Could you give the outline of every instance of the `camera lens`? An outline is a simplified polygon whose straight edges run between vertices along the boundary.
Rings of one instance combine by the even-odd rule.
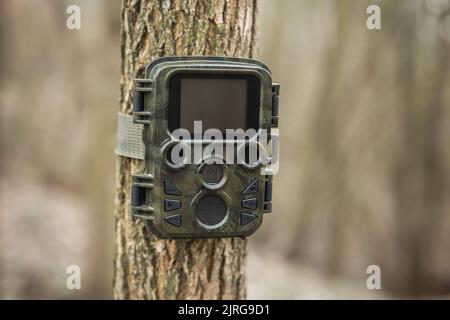
[[[248,141],[239,146],[237,152],[237,158],[238,156],[237,163],[238,163],[245,168],[250,169],[254,169],[260,166],[262,162],[263,157],[263,153],[265,152],[263,145],[259,142],[252,141]]]
[[[165,144],[162,149],[162,153],[165,158],[165,164],[172,169],[180,169],[184,167],[188,162],[189,156],[188,151],[186,154],[185,149],[189,151],[189,147],[182,142],[172,141]]]
[[[167,153],[167,158],[170,163],[176,165],[181,165],[183,161],[184,157],[184,150],[182,149],[178,150],[178,152],[174,152],[174,149],[175,145],[173,145],[169,147]]]
[[[201,171],[202,178],[205,183],[211,185],[217,184],[222,181],[224,174],[222,165],[214,164],[210,164],[212,165],[206,165]]]
[[[226,218],[227,212],[227,206],[224,200],[220,197],[216,195],[207,195],[201,198],[197,204],[196,211],[196,218],[199,223],[203,226],[209,228],[214,228],[218,227],[224,223]]]

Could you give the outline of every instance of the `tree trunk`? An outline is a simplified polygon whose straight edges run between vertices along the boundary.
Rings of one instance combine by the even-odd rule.
[[[132,222],[130,208],[130,174],[138,170],[142,162],[118,156],[116,167],[116,207],[115,211],[116,243],[114,286],[114,295],[116,299],[244,299],[246,294],[245,270],[246,240],[238,238],[228,239],[186,240],[161,240],[150,234],[146,229],[143,221]],[[161,56],[184,55],[204,55],[246,57],[254,57],[255,49],[256,23],[256,0],[178,1],[173,0],[149,1],[124,0],[122,8],[121,57],[122,61],[121,78],[120,112],[130,114],[132,107],[131,95],[134,77],[142,77],[145,66],[152,60]]]

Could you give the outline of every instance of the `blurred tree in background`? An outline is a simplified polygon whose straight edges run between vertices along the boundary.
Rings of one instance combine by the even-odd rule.
[[[114,180],[113,148],[115,141],[115,112],[117,108],[120,55],[118,49],[120,21],[120,1],[18,1],[0,0],[0,120],[1,140],[0,205],[0,297],[84,297],[111,296],[113,223],[111,217]],[[71,292],[65,289],[67,265],[78,264],[82,270],[82,292]],[[66,25],[66,7],[75,3],[82,8],[82,30],[67,30]]]
[[[449,56],[450,24],[449,1],[355,1],[340,1],[283,1],[267,4],[261,25],[261,56],[275,71],[275,78],[283,85],[281,123],[281,169],[276,181],[274,213],[270,223],[264,224],[266,233],[258,233],[259,241],[266,241],[289,256],[303,263],[308,263],[332,276],[339,275],[364,278],[366,267],[371,264],[381,265],[384,289],[403,294],[450,293],[450,152],[448,141],[450,134],[450,83]],[[382,30],[374,31],[366,29],[366,9],[369,4],[380,4],[382,15]]]
[[[450,175],[450,78],[450,0],[292,0],[264,1],[260,2],[260,24],[259,58],[270,66],[275,80],[282,84],[280,129],[281,137],[281,168],[275,179],[274,212],[266,217],[262,227],[249,241],[249,298],[366,297],[366,267],[374,263],[382,268],[382,294],[407,296],[450,295]],[[0,1],[0,208],[0,297],[111,297],[113,229],[112,204],[113,195],[115,115],[118,103],[120,2],[116,1]],[[65,267],[70,264],[82,264],[82,292],[65,291]],[[65,28],[66,6],[77,3],[82,8],[82,30],[71,31]],[[367,6],[371,4],[381,5],[382,30],[366,29]]]

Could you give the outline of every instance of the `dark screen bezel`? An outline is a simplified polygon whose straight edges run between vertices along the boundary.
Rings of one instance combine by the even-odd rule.
[[[260,98],[261,92],[261,84],[259,78],[253,75],[243,74],[235,74],[219,73],[215,74],[195,73],[178,73],[169,79],[169,94],[167,114],[168,124],[168,129],[171,133],[176,129],[180,128],[180,120],[181,80],[184,79],[226,79],[247,80],[247,93],[246,128],[239,128],[246,130],[250,128],[257,130],[259,130]],[[229,129],[239,129],[237,128],[226,128]],[[209,128],[203,128],[204,131]],[[225,137],[225,132],[222,133]],[[191,131],[191,137],[193,134]]]

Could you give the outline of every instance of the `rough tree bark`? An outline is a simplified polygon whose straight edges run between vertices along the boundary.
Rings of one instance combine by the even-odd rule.
[[[245,267],[246,249],[246,241],[241,239],[175,240],[160,240],[148,233],[142,221],[132,222],[130,208],[130,174],[140,168],[141,162],[118,156],[116,167],[116,207],[115,211],[116,243],[114,286],[114,295],[117,299],[243,299],[246,295]],[[121,79],[120,112],[131,114],[133,77],[143,77],[144,66],[156,57],[176,55],[207,55],[245,57],[252,57],[255,53],[256,19],[256,0],[219,0],[215,1],[191,0],[168,0],[152,1],[124,0],[122,8],[121,57]]]

